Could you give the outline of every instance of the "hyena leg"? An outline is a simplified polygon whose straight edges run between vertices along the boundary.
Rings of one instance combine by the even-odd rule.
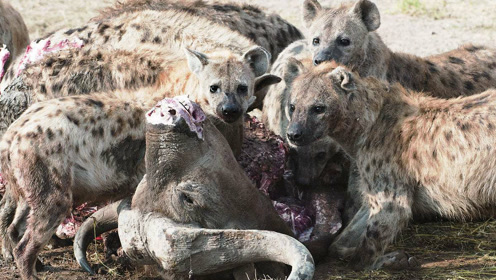
[[[15,215],[13,220],[7,229],[7,242],[9,242],[12,251],[17,245],[17,244],[24,233],[26,228],[26,222],[28,217],[29,211],[29,207],[24,200],[19,200],[21,201],[16,202],[16,206]]]
[[[407,192],[401,193],[387,192],[382,188],[378,188],[375,192],[367,194],[367,200],[363,202],[363,205],[348,227],[345,229],[336,242],[332,245],[332,249],[343,257],[347,258],[351,257],[351,262],[361,268],[368,267],[378,260],[378,257],[382,256],[387,246],[392,243],[397,234],[404,228],[412,216],[411,211],[411,199]],[[405,190],[402,186],[395,186],[394,191]],[[386,189],[394,189],[390,186],[386,186]]]
[[[62,199],[51,199],[49,204],[34,207],[30,209],[25,232],[21,239],[14,250],[14,254],[17,266],[23,279],[36,279],[35,266],[38,254],[49,240],[57,227],[63,220],[67,213],[67,212],[71,205],[70,201],[66,200],[64,195],[62,193]]]
[[[16,205],[15,201],[10,193],[7,189],[5,194],[0,202],[0,234],[2,241],[2,251],[3,259],[9,262],[13,260],[12,251],[13,247],[7,234],[7,229],[14,219],[15,214],[16,210]]]
[[[72,204],[72,195],[70,191],[70,177],[61,175],[65,173],[53,168],[51,169],[35,155],[27,155],[25,161],[21,160],[18,164],[25,167],[22,171],[17,172],[18,176],[16,182],[23,182],[18,187],[23,195],[24,201],[29,210],[25,231],[16,247],[14,249],[14,257],[22,279],[36,279],[35,264],[39,253],[50,239],[55,230],[69,211]]]
[[[360,241],[365,231],[369,214],[369,207],[361,207],[343,231],[331,245],[329,251],[333,253],[342,258],[350,258],[354,253],[360,245]]]
[[[359,191],[360,176],[358,168],[353,160],[350,164],[350,170],[347,189],[347,192],[345,208],[343,212],[343,224],[345,225],[349,224],[362,205],[362,200],[360,189]]]
[[[385,268],[396,270],[413,269],[420,267],[420,262],[415,257],[410,255],[406,252],[402,251],[396,251],[389,253],[379,257],[375,263],[373,264],[372,269],[376,269]]]

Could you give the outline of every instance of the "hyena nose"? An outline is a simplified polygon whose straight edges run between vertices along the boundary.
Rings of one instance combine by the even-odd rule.
[[[294,143],[297,142],[302,139],[303,133],[301,126],[297,125],[291,125],[287,132],[287,136],[290,141]]]
[[[315,58],[313,62],[315,66],[316,66],[322,63],[323,62],[325,61],[323,60]]]
[[[222,114],[227,117],[232,117],[236,116],[240,113],[240,109],[236,106],[232,105],[226,105],[222,107]]]
[[[220,109],[220,113],[222,118],[225,122],[231,123],[236,121],[241,117],[242,113],[242,112],[239,106],[231,104],[225,104],[227,105],[223,105]]]

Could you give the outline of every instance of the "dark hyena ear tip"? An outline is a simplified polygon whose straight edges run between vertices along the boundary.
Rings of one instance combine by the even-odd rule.
[[[189,68],[193,73],[197,74],[202,70],[204,66],[208,64],[208,57],[204,54],[200,52],[184,47],[183,50],[186,56]]]
[[[340,87],[346,91],[351,91],[356,90],[356,86],[354,80],[353,75],[349,70],[342,66],[339,66],[333,70],[329,75],[338,83]]]

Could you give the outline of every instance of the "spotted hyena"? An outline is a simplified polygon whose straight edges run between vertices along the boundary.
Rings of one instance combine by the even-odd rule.
[[[62,96],[120,89],[135,89],[154,85],[178,95],[184,94],[185,91],[199,95],[192,98],[200,104],[207,113],[218,116],[220,130],[233,130],[233,141],[239,142],[241,129],[242,115],[254,100],[255,91],[280,80],[272,75],[261,76],[268,70],[270,63],[270,54],[242,35],[227,28],[185,11],[139,10],[111,18],[104,22],[94,22],[87,25],[85,31],[89,43],[80,48],[68,49],[48,54],[36,63],[28,64],[18,77],[29,94],[27,107],[32,103]],[[0,103],[4,107],[2,120],[4,128],[13,121],[19,112],[7,113],[13,107],[9,102]],[[200,77],[190,71],[186,65],[192,61],[198,61],[198,67],[212,70]],[[238,76],[238,80],[226,80],[224,75]],[[189,47],[195,50],[184,55],[183,47]],[[5,77],[12,79],[15,75],[10,70]],[[11,101],[7,93],[3,100]],[[257,77],[257,87],[254,86]],[[103,42],[96,43],[97,39]],[[99,43],[101,47],[95,48]]]
[[[443,54],[422,58],[407,54],[392,52],[384,43],[376,31],[380,25],[380,14],[376,5],[368,0],[361,0],[350,3],[343,4],[338,7],[323,8],[317,0],[305,0],[303,7],[304,22],[308,30],[307,36],[313,57],[314,64],[318,64],[324,61],[333,61],[342,64],[359,73],[362,77],[373,76],[391,82],[399,82],[403,86],[417,91],[428,92],[435,96],[444,97],[451,97],[469,95],[481,92],[496,85],[496,50],[481,46],[467,45]]]
[[[293,81],[304,69],[309,68],[312,64],[308,47],[306,40],[299,40],[288,46],[284,51],[280,53],[276,60],[271,67],[271,74],[281,77],[282,81],[276,85],[269,87],[263,103],[262,120],[268,129],[272,131],[276,134],[285,137],[288,120],[286,111],[287,107],[287,99],[291,90],[291,86]]]
[[[339,187],[344,185],[347,180],[349,168],[349,161],[346,156],[330,138],[325,138],[306,146],[298,146],[290,145],[287,168],[290,173],[286,173],[286,179],[294,181],[301,191],[310,186],[314,189],[320,187],[323,189],[333,186],[333,192],[340,193]],[[265,126],[275,133],[286,139],[286,129],[288,125],[288,118],[287,105],[293,82],[298,76],[312,66],[311,55],[306,40],[299,40],[288,46],[284,51],[280,53],[277,59],[272,66],[271,74],[282,77],[282,82],[269,87],[263,103],[262,118]]]
[[[155,90],[143,90],[136,92],[120,92],[60,98],[34,104],[15,122],[9,127],[0,144],[1,166],[2,172],[7,181],[7,189],[14,201],[18,202],[17,217],[9,226],[5,245],[13,247],[15,260],[23,279],[33,279],[36,256],[46,243],[67,214],[72,205],[89,201],[97,203],[119,198],[132,194],[145,171],[143,158],[145,150],[145,113],[152,101],[162,97]],[[17,232],[20,222],[27,222],[25,232]]]
[[[27,28],[20,14],[7,2],[2,0],[0,3],[0,49],[4,44],[10,53],[10,57],[5,65],[4,64],[6,70],[10,64],[11,60],[16,57],[23,53],[26,47],[29,43],[29,36]]]
[[[355,160],[357,167],[359,196],[362,200],[361,208],[331,247],[338,256],[351,259],[359,265],[377,267],[390,263],[392,259],[381,256],[400,230],[414,217],[430,218],[439,217],[460,220],[493,217],[496,199],[494,182],[496,175],[492,173],[494,160],[496,117],[492,112],[496,102],[496,90],[489,90],[477,95],[445,100],[410,91],[397,84],[391,85],[372,77],[364,78],[344,67],[334,68],[326,63],[298,77],[295,82],[291,97],[291,118],[290,125],[299,123],[303,128],[300,136],[291,138],[294,145],[303,145],[323,137],[332,137],[346,153]]]
[[[241,46],[252,45],[260,45],[269,51],[274,59],[288,45],[294,41],[302,38],[300,31],[277,15],[267,15],[258,8],[248,5],[226,4],[208,4],[201,1],[168,1],[156,0],[150,1],[140,0],[136,1],[130,0],[104,10],[101,15],[79,28],[63,29],[48,35],[44,39],[59,42],[63,40],[81,40],[86,46],[82,50],[71,53],[61,60],[52,61],[48,60],[48,65],[43,65],[47,73],[37,73],[42,70],[31,70],[36,77],[47,75],[54,71],[58,73],[74,63],[80,63],[81,55],[88,60],[100,61],[106,56],[105,52],[115,53],[117,61],[120,56],[132,55],[137,48],[146,49],[154,49],[168,47],[179,49],[184,46],[192,47],[197,50],[206,52],[212,50],[201,46],[211,46],[222,47],[228,44],[231,49],[237,49]],[[81,75],[94,70],[90,68],[100,65],[99,74],[105,76],[107,68],[98,63],[93,63],[85,69],[82,65],[78,67],[79,72],[68,72],[66,76],[75,76],[71,79],[65,78],[71,83],[76,83],[75,89],[85,85],[77,82]],[[2,90],[8,85],[18,72],[17,68],[7,72],[6,79],[1,85]],[[127,67],[132,74],[133,65],[120,65],[120,67]],[[77,92],[88,93],[87,85]],[[33,87],[39,86],[26,80],[27,85]],[[119,53],[120,50],[129,52],[131,54]],[[22,58],[19,58],[14,65],[18,65]],[[92,92],[103,90],[94,88]],[[95,53],[90,52],[96,49],[100,50]],[[58,82],[59,86],[64,83]],[[51,89],[47,87],[49,93]]]

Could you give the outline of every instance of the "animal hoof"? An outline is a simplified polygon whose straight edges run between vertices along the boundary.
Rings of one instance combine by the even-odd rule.
[[[421,265],[419,261],[414,257],[403,251],[397,251],[385,255],[379,258],[376,262],[373,267],[375,269],[379,269],[381,268],[386,269],[397,270],[414,269],[418,269]]]

